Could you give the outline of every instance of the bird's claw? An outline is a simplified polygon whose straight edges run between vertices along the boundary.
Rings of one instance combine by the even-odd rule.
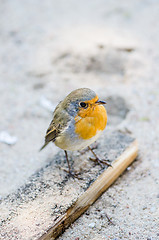
[[[103,164],[109,166],[107,167],[112,167],[112,166],[109,160],[99,159],[98,157],[96,158],[89,158],[90,160],[96,162],[103,168]]]
[[[79,179],[77,180],[82,180],[82,178],[78,176],[81,174],[78,172],[77,172],[70,170],[63,169],[64,171],[68,173],[70,177],[75,178]]]

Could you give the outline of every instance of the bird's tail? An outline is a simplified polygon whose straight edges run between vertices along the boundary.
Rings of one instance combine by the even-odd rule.
[[[43,146],[41,147],[39,151],[43,150],[47,145],[49,142],[45,142]]]

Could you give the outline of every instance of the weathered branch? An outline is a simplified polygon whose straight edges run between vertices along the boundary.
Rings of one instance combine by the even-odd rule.
[[[48,231],[48,232],[43,235],[39,240],[52,240],[57,238],[60,234],[64,232],[65,229],[69,227],[70,224],[74,222],[77,218],[89,208],[89,206],[93,204],[98,198],[123,172],[135,159],[137,157],[138,151],[138,145],[136,139],[121,155],[121,156],[116,159],[112,164],[112,167],[107,168],[96,180],[86,191],[85,193],[80,196],[73,206],[72,206],[67,210],[65,214],[62,215]]]

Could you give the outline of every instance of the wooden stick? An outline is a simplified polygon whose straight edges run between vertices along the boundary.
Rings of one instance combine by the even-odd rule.
[[[53,240],[57,238],[60,234],[64,232],[65,229],[69,227],[69,225],[75,221],[78,217],[88,209],[90,205],[92,205],[103,192],[111,185],[136,158],[138,153],[138,147],[137,140],[135,140],[122,154],[119,158],[118,158],[112,163],[112,167],[107,168],[97,179],[79,198],[75,203],[73,206],[72,206],[59,218],[57,220],[51,228],[43,236],[38,239],[41,240]]]

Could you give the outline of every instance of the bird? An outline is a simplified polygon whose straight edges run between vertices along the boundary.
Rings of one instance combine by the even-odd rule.
[[[97,162],[101,165],[101,163],[105,163],[108,165],[107,161],[100,160],[91,148],[90,145],[97,140],[105,128],[107,124],[107,111],[103,105],[107,102],[99,100],[99,99],[96,93],[92,90],[88,88],[80,88],[73,91],[65,97],[63,101],[59,102],[53,113],[53,118],[46,132],[44,145],[42,146],[40,150],[44,149],[48,144],[48,143],[52,142],[58,147],[64,150],[66,159],[68,166],[68,171],[66,170],[72,177],[77,177],[78,174],[74,173],[71,169],[68,157],[67,151],[76,151],[81,150],[88,147],[93,154]]]

